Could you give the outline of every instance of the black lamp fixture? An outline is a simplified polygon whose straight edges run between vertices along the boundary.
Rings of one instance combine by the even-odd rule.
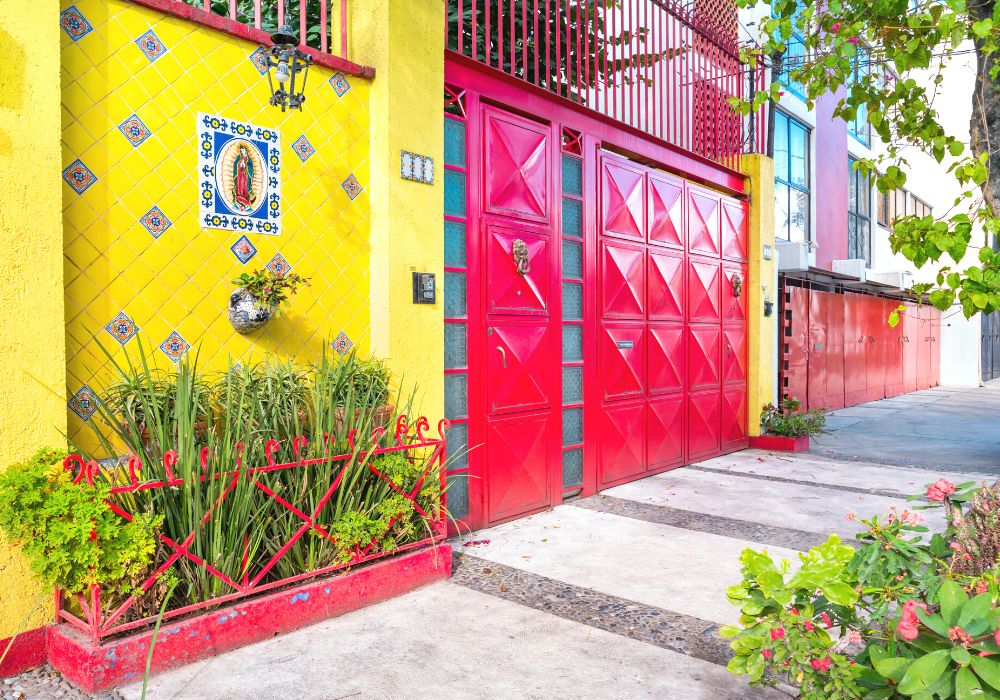
[[[269,102],[273,106],[280,106],[283,112],[287,109],[302,109],[302,104],[305,100],[304,92],[309,68],[313,61],[311,57],[299,49],[299,38],[293,28],[289,23],[288,0],[284,0],[284,21],[280,28],[270,36],[271,45],[268,60],[268,78],[271,95]]]

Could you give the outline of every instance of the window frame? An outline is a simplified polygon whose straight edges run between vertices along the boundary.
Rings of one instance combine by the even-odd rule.
[[[775,80],[787,90],[787,91],[804,102],[806,99],[806,91],[804,85],[792,79],[789,75],[789,69],[788,64],[783,61],[788,56],[790,47],[794,44],[802,47],[801,57],[804,59],[806,55],[804,44],[804,36],[796,30],[793,29],[791,36],[784,42],[786,47],[782,57],[782,70],[775,76]],[[772,9],[772,17],[777,17],[773,13],[773,6]],[[796,16],[794,14],[791,20],[795,20]]]
[[[786,130],[785,140],[788,149],[787,168],[786,173],[779,173],[775,168],[775,185],[782,185],[789,189],[789,199],[786,211],[790,210],[791,196],[791,189],[805,194],[807,203],[807,213],[804,225],[804,237],[802,242],[812,243],[813,237],[811,222],[812,207],[811,188],[811,140],[812,130],[808,125],[782,110],[778,109],[775,112],[775,132],[779,127],[779,120],[784,120],[784,126]],[[791,149],[792,140],[791,135],[793,126],[798,127],[804,134],[804,167],[805,185],[792,182],[791,173],[792,154]],[[779,235],[777,230],[778,222],[775,216],[775,235],[778,240],[793,242],[790,236],[791,227],[790,222],[786,222],[785,236]],[[777,186],[775,196],[777,198]]]
[[[848,221],[847,241],[848,247],[847,253],[850,259],[864,259],[866,268],[871,268],[872,256],[871,244],[872,230],[871,194],[872,187],[870,174],[864,174],[854,167],[858,160],[853,157],[848,156],[848,176],[849,174],[847,207]],[[853,227],[857,231],[857,223],[865,223],[867,229],[864,241],[861,245],[862,250],[852,249],[850,232]],[[857,208],[857,204],[862,201],[860,187],[862,180],[864,181],[864,191],[867,215]],[[851,192],[853,188],[856,210],[851,209]]]
[[[856,112],[853,120],[847,123],[847,131],[854,139],[864,146],[870,148],[871,144],[871,126],[868,120],[867,105],[862,105]],[[859,82],[863,68],[865,77],[870,77],[870,56],[868,48],[864,46],[859,46],[852,61],[853,83]],[[861,65],[863,56],[865,65]]]

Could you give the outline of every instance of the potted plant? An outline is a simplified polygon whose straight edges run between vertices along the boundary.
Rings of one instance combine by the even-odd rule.
[[[300,286],[309,286],[309,280],[295,273],[277,274],[265,268],[251,273],[243,273],[232,282],[238,287],[230,296],[228,311],[228,317],[235,330],[240,333],[246,333],[263,327],[270,319],[281,315],[283,303],[287,308],[291,298],[298,290]]]
[[[390,387],[391,375],[384,362],[376,358],[358,359],[353,352],[344,362],[347,378],[340,398],[336,416],[338,423],[342,422],[346,406],[352,403],[355,407],[355,421],[360,418],[363,409],[371,410],[371,421],[373,425],[385,425],[392,418],[395,408],[390,401]]]
[[[810,436],[821,434],[825,426],[825,410],[819,409],[801,410],[801,402],[792,397],[787,397],[776,406],[770,403],[764,406],[761,419],[762,435],[750,437],[749,444],[752,448],[786,451],[808,451]]]

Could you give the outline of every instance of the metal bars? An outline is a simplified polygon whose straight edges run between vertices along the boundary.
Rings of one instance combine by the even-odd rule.
[[[729,104],[732,98],[741,99],[764,86],[764,72],[740,65],[736,36],[736,7],[728,0],[677,3],[672,0],[624,0],[618,4],[594,0],[448,0],[447,49],[669,143],[737,170],[741,152],[764,152],[763,108],[745,119]]]

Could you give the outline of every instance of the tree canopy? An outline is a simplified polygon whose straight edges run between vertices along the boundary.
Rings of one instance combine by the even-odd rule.
[[[908,149],[915,148],[932,156],[942,167],[942,176],[956,179],[962,193],[948,211],[924,216],[909,215],[897,218],[890,236],[891,249],[921,267],[933,260],[943,263],[935,283],[913,285],[914,293],[928,293],[931,304],[945,311],[958,299],[966,316],[1000,310],[1000,254],[988,244],[1000,233],[1000,55],[1000,5],[991,0],[773,0],[771,17],[759,22],[759,44],[741,49],[741,59],[752,66],[779,64],[789,78],[802,85],[809,108],[819,96],[844,88],[834,113],[848,121],[865,112],[872,129],[885,146],[885,154],[858,161],[858,167],[871,175],[879,192],[889,192],[905,185]],[[949,132],[934,104],[948,67],[959,56],[974,52],[976,60],[976,84],[968,98],[971,111],[969,144]],[[776,102],[782,89],[777,81],[736,106],[744,115],[768,101]],[[976,265],[958,268],[977,232],[986,237]],[[792,38],[803,43],[802,57],[785,55]],[[735,0],[740,7],[754,7],[758,0]]]

